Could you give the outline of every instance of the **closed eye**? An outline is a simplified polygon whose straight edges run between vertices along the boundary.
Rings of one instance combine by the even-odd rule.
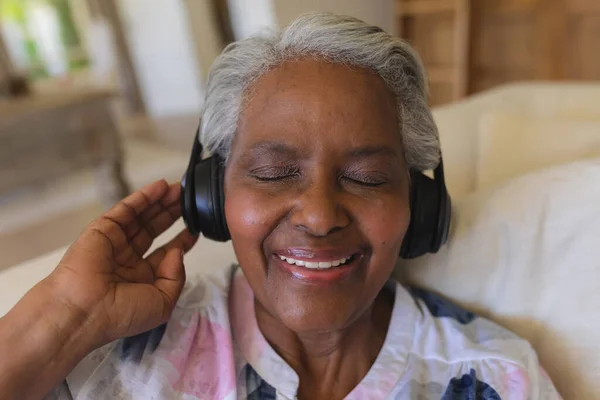
[[[347,166],[340,171],[339,172],[338,178],[340,182],[345,181],[353,185],[357,185],[368,188],[375,188],[392,182],[391,168],[385,164],[383,165],[379,165],[380,163],[372,161],[364,161],[362,162],[357,162]]]
[[[387,180],[383,179],[383,177],[375,175],[368,175],[364,174],[366,175],[342,176],[342,179],[349,181],[351,183],[356,184],[367,187],[376,187],[381,186],[387,183]]]
[[[378,182],[373,181],[361,180],[350,178],[344,178],[354,183],[362,186],[369,187],[377,187],[385,184],[387,182],[382,182],[376,181]]]
[[[255,179],[262,182],[274,182],[281,181],[299,176],[299,169],[291,166],[269,166],[267,167],[262,167],[251,170],[249,173],[250,176]]]

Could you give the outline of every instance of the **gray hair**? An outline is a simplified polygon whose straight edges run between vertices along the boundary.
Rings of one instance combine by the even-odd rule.
[[[422,170],[436,168],[440,159],[440,148],[437,129],[427,103],[427,91],[426,74],[419,56],[408,43],[358,19],[326,13],[300,16],[280,33],[271,32],[230,44],[215,61],[209,74],[207,85],[205,103],[202,115],[200,139],[208,152],[228,158],[246,95],[251,85],[265,73],[287,61],[305,57],[311,57],[334,63],[369,69],[381,77],[396,98],[398,117],[407,164],[411,168]]]

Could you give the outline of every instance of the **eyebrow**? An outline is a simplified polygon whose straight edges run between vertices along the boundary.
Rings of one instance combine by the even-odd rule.
[[[281,142],[265,141],[261,141],[251,146],[246,156],[256,156],[260,157],[270,153],[291,158],[298,156],[298,151],[293,147]],[[345,157],[353,159],[367,158],[375,156],[384,156],[399,161],[399,157],[396,151],[391,147],[383,145],[378,145],[374,146],[364,146],[352,149],[346,152]]]
[[[272,154],[284,156],[287,158],[292,158],[297,156],[297,150],[294,148],[286,144],[281,142],[267,141],[262,141],[252,145],[248,151],[244,154],[243,158],[252,157],[257,157],[259,158],[268,154]]]
[[[365,158],[375,156],[384,156],[399,160],[398,154],[395,150],[390,147],[383,145],[378,146],[366,146],[353,149],[347,152],[346,156],[350,158]]]

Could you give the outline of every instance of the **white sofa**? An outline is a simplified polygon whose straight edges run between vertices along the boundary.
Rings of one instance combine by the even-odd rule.
[[[600,229],[600,83],[562,84],[528,83],[508,85],[471,97],[465,101],[434,110],[440,132],[448,186],[453,198],[453,221],[449,244],[438,253],[400,264],[397,273],[400,279],[434,290],[496,321],[529,340],[537,351],[541,362],[565,399],[600,399]]]
[[[461,102],[440,107],[434,110],[434,116],[439,129],[445,165],[447,184],[453,198],[459,198],[474,191],[479,188],[478,181],[479,158],[486,156],[479,151],[479,136],[490,116],[520,116],[532,119],[560,120],[575,123],[591,120],[596,122],[600,121],[600,83],[552,83],[519,83],[506,85],[472,96]]]
[[[600,227],[600,213],[593,213],[593,202],[596,198],[600,209],[600,190],[586,190],[585,182],[600,187],[600,159],[573,165],[566,169],[534,171],[550,167],[555,159],[562,163],[593,155],[593,136],[588,133],[595,125],[600,139],[600,84],[547,84],[541,83],[508,85],[470,98],[465,101],[435,110],[435,117],[439,126],[449,189],[454,199],[453,224],[449,245],[437,254],[399,265],[398,274],[401,278],[437,291],[496,320],[530,340],[539,352],[541,360],[564,397],[568,399],[600,398],[600,333],[600,316],[596,312],[600,307],[600,230],[594,238],[594,225]],[[26,290],[52,270],[66,249],[59,249],[49,255],[0,272],[0,315],[7,311]],[[207,273],[213,268],[220,268],[235,260],[231,246],[202,240],[186,257],[187,274]],[[527,143],[527,129],[532,128],[538,134],[548,128],[545,124],[571,134],[571,123],[575,138],[583,137],[583,150],[569,144],[568,158],[558,153],[554,159],[542,143],[554,143],[553,136],[540,143]],[[482,146],[482,142],[491,143],[505,130],[513,133],[520,130],[515,145],[502,147],[507,154],[500,169],[485,164],[489,158],[497,159],[496,154],[486,155],[495,146]],[[569,244],[562,253],[547,254],[555,243]],[[554,235],[551,240],[543,233],[558,230],[570,233],[567,238]],[[504,181],[492,182],[488,179],[501,171]],[[553,196],[555,182],[563,195],[558,201]],[[563,210],[580,211],[576,216],[564,218]],[[569,250],[582,257],[551,257],[560,254],[572,255]],[[527,152],[543,155],[538,163]],[[589,225],[579,229],[570,220]],[[170,234],[182,228],[179,222]],[[519,179],[513,176],[529,173]],[[571,192],[580,197],[569,198]],[[518,168],[510,167],[513,160]]]

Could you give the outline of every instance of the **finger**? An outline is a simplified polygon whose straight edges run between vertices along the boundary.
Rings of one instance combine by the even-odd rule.
[[[174,249],[179,249],[186,253],[192,248],[199,238],[192,234],[186,229],[182,231],[174,238],[166,244],[152,252],[145,260],[152,266],[152,268],[156,271],[167,254]]]
[[[186,277],[183,261],[183,250],[175,248],[166,253],[162,261],[159,265],[156,271],[156,277],[154,285],[162,294],[164,304],[161,322],[165,322],[169,317],[181,293],[184,286]]]
[[[143,257],[152,244],[155,238],[172,226],[179,216],[179,205],[172,205],[169,210],[162,210],[155,216],[153,218],[151,225],[141,227],[135,236],[129,240],[136,253]]]
[[[171,225],[173,219],[177,219],[180,212],[178,201],[180,190],[180,183],[168,185],[162,180],[141,189],[119,203],[96,221],[103,231],[113,240],[115,255],[119,257],[118,262],[122,264],[128,264],[136,261],[136,256],[143,257],[155,237]],[[142,219],[156,218],[158,215],[158,222],[152,220],[154,235],[144,229]],[[129,247],[129,243],[133,248],[133,252]],[[157,200],[157,193],[161,194]],[[164,204],[169,205],[166,209]],[[165,186],[167,190],[163,191]]]
[[[140,257],[136,257],[134,262],[121,263],[120,267],[116,271],[117,275],[125,281],[143,283],[153,283],[157,277],[156,275],[161,263],[170,251],[177,249],[186,253],[190,250],[197,241],[198,237],[193,235],[186,230],[183,230],[173,239],[169,243],[154,251],[148,258],[144,259]]]
[[[143,187],[119,202],[102,216],[121,226],[126,233],[125,227],[131,223],[136,221],[138,217],[147,209],[165,196],[169,191],[169,184],[163,179]]]
[[[113,248],[113,254],[117,254],[128,247],[127,233],[131,228],[136,226],[136,219],[150,204],[155,202],[165,195],[168,190],[168,185],[164,179],[145,186],[131,195],[119,202],[108,211],[90,224],[88,230],[96,230],[105,235],[110,242]]]
[[[85,254],[85,259],[90,259],[101,264],[106,263],[106,258],[110,258],[114,252],[113,244],[106,234],[99,229],[94,227],[92,227],[85,230],[69,248],[61,261],[61,263],[77,254],[73,259],[81,259],[81,253]]]
[[[116,275],[124,281],[132,283],[142,283],[153,284],[155,279],[154,269],[146,260],[139,258],[132,264],[120,264],[114,271]]]
[[[158,201],[147,209],[131,223],[124,227],[120,225],[115,221],[109,218],[101,218],[97,224],[101,227],[100,230],[110,233],[106,235],[111,237],[115,251],[113,252],[114,258],[118,264],[124,267],[133,267],[143,258],[155,238],[171,226],[180,217],[181,209],[179,202],[180,192],[181,191],[179,183],[169,185],[167,193]],[[132,227],[136,229],[133,237],[129,236],[133,231]]]
[[[142,257],[153,242],[153,240],[174,224],[181,216],[181,208],[179,202],[179,196],[180,188],[174,188],[175,198],[171,199],[170,203],[165,202],[167,199],[158,202],[140,216],[139,221],[139,228],[135,235],[129,239],[131,244]]]
[[[121,255],[124,249],[127,249],[127,239],[121,226],[114,221],[108,218],[100,217],[100,218],[92,222],[86,229],[81,237],[86,239],[91,236],[102,236],[111,247],[111,255],[114,260]]]
[[[166,220],[166,223],[172,223],[178,219],[181,215],[180,202],[181,187],[179,183],[170,185],[167,193],[162,199],[143,212],[138,219],[140,225],[148,230],[150,234],[156,237],[171,225],[167,225],[161,224],[160,218],[171,216],[171,218]]]
[[[124,231],[122,226],[110,218],[102,217],[91,223],[89,227],[85,230],[99,234],[105,237],[112,247],[112,259],[118,264],[122,266],[134,266],[141,258],[142,260],[145,250],[143,249],[138,249],[134,243],[130,243]]]
[[[139,214],[136,219],[138,224],[135,230],[127,232],[128,237],[133,237],[138,233],[141,228],[145,226],[163,211],[175,205],[179,205],[179,201],[181,190],[180,183],[175,183],[170,185],[169,184],[167,191],[161,199],[150,205]],[[175,221],[179,216],[174,217]]]

